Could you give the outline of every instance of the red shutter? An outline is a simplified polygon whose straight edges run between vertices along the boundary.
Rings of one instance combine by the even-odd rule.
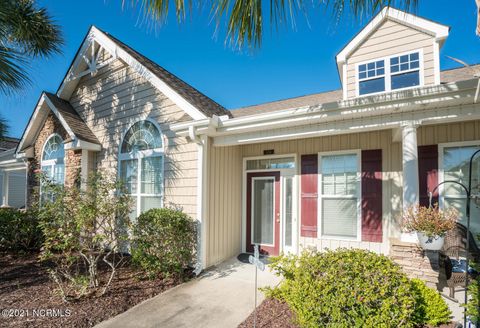
[[[317,238],[317,224],[318,190],[318,157],[317,153],[312,155],[302,155],[301,158],[301,236]]]
[[[418,158],[419,180],[419,202],[421,206],[429,206],[429,193],[437,186],[438,182],[438,145],[428,145],[426,146],[418,146]],[[432,199],[432,205],[438,202],[438,192],[435,192]]]
[[[372,242],[382,242],[382,152],[381,148],[376,150],[364,150],[361,154],[362,171],[361,178],[361,190],[362,196],[361,205],[362,227],[362,240]]]

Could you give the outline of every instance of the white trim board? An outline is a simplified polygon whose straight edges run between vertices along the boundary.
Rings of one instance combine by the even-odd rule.
[[[448,37],[449,31],[449,27],[396,9],[391,7],[385,7],[382,11],[375,16],[342,50],[337,54],[336,59],[340,69],[342,68],[346,61],[348,56],[367,38],[387,19],[391,19],[397,22],[422,31],[434,36],[436,40],[440,41]]]
[[[82,57],[94,42],[107,51],[115,58],[119,58],[133,69],[137,73],[143,77],[153,85],[157,89],[164,94],[195,120],[203,119],[207,117],[206,115],[185,99],[181,95],[168,85],[152,72],[118,45],[107,35],[93,25],[89,31],[87,36],[73,62],[56,95],[63,99],[69,99],[75,88],[78,83],[79,79],[70,79],[72,72],[76,71],[82,62]]]

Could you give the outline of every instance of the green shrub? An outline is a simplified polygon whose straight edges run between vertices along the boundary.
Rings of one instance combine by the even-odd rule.
[[[184,270],[193,262],[195,257],[196,235],[195,221],[182,212],[178,210],[167,208],[160,209],[152,209],[140,215],[133,226],[132,241],[132,258],[133,262],[146,271],[149,277],[153,277],[157,275],[183,277]]]
[[[119,266],[122,265],[121,248],[122,242],[126,237],[124,232],[131,206],[130,197],[123,192],[123,185],[116,181],[115,177],[96,172],[91,174],[85,182],[87,187],[83,189],[76,185],[70,187],[55,185],[46,179],[42,180],[42,193],[52,196],[42,199],[39,209],[40,225],[45,236],[45,240],[42,246],[42,259],[51,261],[52,266],[48,271],[65,301],[95,294],[103,295],[110,286]],[[101,265],[106,268],[102,272],[110,271],[107,279],[101,279],[99,271]]]
[[[0,208],[0,250],[21,251],[30,251],[39,249],[43,239],[42,233],[38,223],[36,212],[31,210],[27,211],[20,210],[9,208]]]
[[[437,326],[451,321],[451,313],[445,301],[437,291],[427,286],[422,280],[416,279],[412,279],[411,281],[416,301],[414,316],[414,321],[419,325],[427,324],[433,326]]]
[[[410,281],[398,266],[385,256],[362,250],[339,249],[335,251],[317,252],[304,252],[299,256],[281,256],[274,259],[272,266],[278,275],[283,275],[284,279],[280,285],[273,289],[266,289],[267,296],[277,297],[285,301],[290,307],[294,313],[298,324],[303,327],[410,327],[414,325],[413,318],[415,307],[415,298]]]

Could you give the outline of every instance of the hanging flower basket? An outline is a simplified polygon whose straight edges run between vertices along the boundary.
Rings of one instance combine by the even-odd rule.
[[[425,250],[431,250],[436,251],[441,250],[444,244],[445,237],[443,236],[429,236],[422,232],[417,231],[417,235],[420,246]]]
[[[445,234],[454,228],[458,219],[458,211],[453,207],[441,211],[436,203],[433,207],[414,206],[409,208],[404,212],[403,219],[403,227],[406,232],[416,232],[419,241],[419,245],[426,250],[431,250],[438,251],[443,247]]]

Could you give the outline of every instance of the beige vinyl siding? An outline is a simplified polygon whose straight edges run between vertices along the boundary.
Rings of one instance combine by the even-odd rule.
[[[165,156],[165,205],[179,206],[192,217],[196,217],[197,154],[197,148],[195,144],[187,142],[186,138],[176,136],[169,128],[170,123],[177,122],[185,119],[185,112],[143,78],[120,60],[116,60],[93,76],[88,75],[82,78],[71,97],[70,102],[98,139],[102,145],[102,150],[94,155],[94,167],[109,171],[113,176],[117,174],[118,165],[117,156],[122,138],[130,126],[139,120],[152,119],[158,123],[164,136]]]
[[[480,140],[480,121],[478,120],[472,121],[455,123],[427,126],[423,126],[418,129],[417,138],[418,145],[429,145],[454,142],[473,141]]]
[[[390,130],[385,130],[373,132],[360,133],[295,140],[249,145],[242,146],[242,153],[244,157],[261,156],[264,149],[274,149],[275,155],[297,153],[297,167],[299,172],[301,155],[332,151],[353,150],[382,149],[383,185],[383,243],[362,242],[343,240],[322,239],[299,237],[300,248],[314,247],[320,249],[327,248],[350,247],[367,249],[380,253],[388,253],[389,241],[390,236],[399,236],[399,218],[401,207],[402,162],[401,157],[401,143],[392,143],[392,134]],[[298,224],[301,219],[298,215]]]
[[[360,45],[347,59],[347,79],[346,83],[347,91],[347,97],[352,98],[356,97],[356,64],[362,62],[369,61],[401,53],[412,51],[419,49],[423,49],[424,85],[430,85],[434,84],[434,51],[433,47],[434,41],[433,37],[430,35],[412,28],[389,19],[387,20]]]
[[[242,212],[242,175],[243,166],[240,146],[224,147],[214,147],[210,145],[208,152],[208,197],[207,208],[206,251],[207,255],[206,266],[211,266],[236,255],[241,252]]]

